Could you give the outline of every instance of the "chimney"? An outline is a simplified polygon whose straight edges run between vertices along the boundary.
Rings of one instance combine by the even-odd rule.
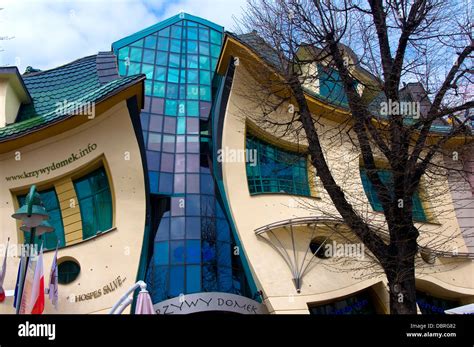
[[[28,104],[32,101],[29,93],[17,68],[15,67],[0,67],[0,128],[4,127],[15,122],[21,104]]]

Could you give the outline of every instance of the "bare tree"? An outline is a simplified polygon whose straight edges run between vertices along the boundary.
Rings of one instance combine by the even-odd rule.
[[[416,313],[415,266],[420,233],[413,220],[413,196],[420,190],[420,180],[426,180],[433,186],[452,169],[466,175],[464,168],[455,168],[444,164],[443,156],[451,156],[453,151],[461,152],[462,148],[448,146],[454,138],[464,138],[463,146],[472,140],[467,125],[469,117],[461,118],[455,116],[473,107],[472,92],[472,59],[473,45],[472,26],[466,4],[458,1],[448,2],[441,0],[371,0],[367,2],[353,0],[328,1],[310,0],[250,0],[241,21],[241,31],[250,32],[262,39],[260,54],[265,58],[268,69],[249,64],[244,67],[260,82],[247,96],[255,105],[259,104],[266,128],[279,136],[291,137],[297,141],[303,136],[313,166],[338,215],[373,255],[387,277],[390,293],[390,309],[393,314]],[[373,227],[370,219],[352,198],[354,194],[348,187],[337,182],[331,168],[321,138],[330,136],[334,142],[352,143],[353,160],[359,158],[383,208],[386,234]],[[318,120],[321,115],[311,112],[307,96],[312,85],[321,79],[317,69],[311,68],[318,64],[337,72],[337,82],[341,82],[347,101],[348,113],[336,130],[323,128]],[[404,81],[414,81],[423,86],[424,93],[417,102],[422,110],[420,117],[408,116],[398,108],[382,116],[381,106],[402,104],[407,88],[401,88]],[[295,110],[288,119],[283,120],[273,117],[274,111],[289,103],[295,105]],[[382,158],[391,174],[391,183],[384,182],[379,174],[378,158]],[[432,137],[434,126],[446,123],[446,116],[455,117],[449,130]],[[440,230],[441,237],[432,246],[441,246],[458,235],[447,235]],[[333,110],[340,117],[344,114],[337,105]],[[446,187],[440,184],[439,193]]]

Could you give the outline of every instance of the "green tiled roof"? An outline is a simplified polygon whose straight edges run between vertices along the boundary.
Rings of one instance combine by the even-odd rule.
[[[26,87],[32,96],[33,102],[28,105],[22,105],[16,122],[0,129],[0,140],[5,140],[19,135],[25,132],[31,132],[46,125],[66,118],[76,109],[78,105],[97,102],[118,91],[145,78],[144,74],[125,77],[105,78],[101,77],[100,71],[110,71],[110,60],[110,56],[100,54],[83,58],[55,69],[23,75],[23,79]],[[69,108],[58,110],[58,103],[72,103]],[[106,66],[102,63],[100,59],[109,59]],[[105,66],[109,70],[101,69]]]

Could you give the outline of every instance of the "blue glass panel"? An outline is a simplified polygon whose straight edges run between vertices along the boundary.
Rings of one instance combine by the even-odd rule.
[[[145,91],[144,91],[146,96],[151,96],[152,94],[152,81],[150,80],[146,80],[145,83]]]
[[[175,197],[171,198],[171,212],[172,216],[184,216],[185,212],[185,201],[184,197]]]
[[[215,243],[203,240],[202,243],[202,259],[203,263],[212,263],[216,261],[216,254]]]
[[[173,192],[173,175],[168,173],[161,173],[160,177],[159,188],[160,192],[164,194],[172,194]]]
[[[126,76],[127,74],[127,72],[128,62],[124,60],[119,60],[118,65],[119,74],[122,76]]]
[[[228,292],[232,290],[232,269],[229,267],[225,267],[219,266],[218,269],[218,276],[219,290],[224,292]]]
[[[154,194],[157,194],[158,192],[158,173],[153,171],[150,171],[148,172],[149,178],[150,192]]]
[[[186,264],[190,264],[194,263],[199,264],[201,260],[201,254],[200,241],[198,240],[187,240],[186,243]]]
[[[201,291],[201,270],[200,266],[196,265],[189,265],[191,266],[186,266],[186,289],[187,293],[196,293]]]
[[[170,225],[170,218],[164,218],[164,216],[161,220],[155,236],[155,242],[158,241],[169,240],[170,236],[170,229],[169,231]]]
[[[173,172],[174,162],[174,155],[172,154],[166,153],[162,153],[161,170],[163,172],[168,172],[172,173]]]
[[[207,101],[211,101],[211,90],[210,86],[201,86],[200,89],[200,100]]]
[[[160,151],[161,149],[161,134],[157,133],[151,133],[150,131],[148,138],[148,144],[147,149],[155,151]]]
[[[171,264],[183,264],[185,260],[185,242],[183,241],[170,241],[170,258]],[[171,233],[173,233],[173,229],[172,228]]]
[[[169,297],[176,297],[184,293],[184,266],[172,266],[170,269]]]
[[[225,219],[218,218],[216,223],[217,239],[218,241],[229,242],[231,241],[229,225]]]
[[[213,195],[214,193],[214,181],[211,175],[203,174],[201,176],[201,193],[206,194]]]
[[[200,214],[200,196],[198,195],[188,195],[186,199],[186,215],[189,216],[199,216]]]
[[[174,240],[180,240],[185,238],[185,217],[172,217],[171,220],[171,229],[170,238]]]
[[[197,27],[189,28],[188,26],[187,31],[187,39],[190,40],[197,40],[198,38],[198,29]]]
[[[217,267],[214,265],[204,265],[202,268],[202,290],[208,292],[214,292],[219,290],[219,288],[217,282]]]
[[[188,41],[187,44],[187,53],[194,54],[198,54],[198,42],[196,41]]]
[[[169,37],[170,33],[170,27],[167,27],[163,29],[158,32],[158,35],[161,36],[165,37]]]
[[[169,243],[170,242],[167,241],[163,242],[155,242],[154,247],[154,257],[155,265],[165,265],[169,264]]]
[[[177,99],[178,97],[178,90],[179,92],[178,84],[168,83],[167,86],[167,93],[166,95],[168,99]]]
[[[171,68],[169,69],[168,70],[168,79],[167,77],[168,82],[175,83],[179,83],[179,71],[180,70]]]
[[[147,162],[148,168],[149,170],[158,171],[159,171],[160,165],[160,153],[158,152],[150,151],[146,151]]]
[[[201,237],[201,226],[200,217],[186,217],[186,239],[200,239]]]

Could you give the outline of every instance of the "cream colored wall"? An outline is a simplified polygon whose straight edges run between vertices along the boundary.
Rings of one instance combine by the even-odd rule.
[[[5,244],[9,236],[12,244],[18,242],[17,225],[11,215],[14,211],[11,190],[40,183],[46,180],[52,180],[71,173],[103,155],[110,170],[112,194],[115,199],[115,224],[116,229],[94,238],[59,250],[58,257],[73,257],[80,263],[81,269],[79,277],[68,285],[59,285],[59,310],[55,311],[47,298],[46,302],[45,313],[105,313],[135,281],[138,267],[144,231],[146,207],[144,176],[139,150],[125,100],[124,100],[100,116],[76,128],[53,138],[19,149],[21,160],[15,161],[15,151],[0,156],[0,242]],[[97,144],[97,149],[91,153],[68,165],[54,171],[49,175],[6,182],[5,177],[38,169],[67,158],[71,155],[93,143]],[[118,276],[125,279],[122,286],[111,293],[98,298],[80,302],[71,302],[68,298],[95,291],[114,281]],[[5,290],[14,289],[18,266],[18,258],[8,258],[8,269],[4,286]],[[51,263],[54,252],[47,252],[44,256],[45,286],[48,281]],[[12,297],[8,297],[4,303],[0,305],[0,313],[13,313]],[[130,154],[130,160],[126,160],[126,151]]]
[[[339,271],[331,271],[323,266],[313,268],[303,279],[303,284],[300,295],[296,293],[289,268],[278,253],[267,244],[257,238],[253,230],[271,223],[295,217],[318,216],[330,217],[338,215],[327,194],[317,179],[316,182],[317,198],[299,198],[284,194],[267,194],[250,196],[247,183],[245,162],[223,162],[223,173],[225,190],[237,231],[246,253],[258,287],[264,291],[269,311],[275,313],[308,313],[307,304],[338,298],[369,287],[385,283],[386,279],[380,267],[375,265],[360,273],[343,268]],[[344,189],[347,199],[358,209],[361,214],[373,220],[375,224],[383,225],[383,215],[372,211],[362,186],[359,171],[359,158],[344,130],[342,142],[330,138],[342,129],[327,120],[319,118],[318,129],[328,163],[338,184]],[[222,147],[241,150],[245,148],[245,130],[246,118],[258,123],[260,115],[255,93],[250,87],[257,83],[246,73],[242,64],[237,67],[224,122]],[[420,266],[417,276],[433,284],[433,295],[438,288],[446,288],[454,296],[474,296],[473,262],[467,261],[458,262],[455,266],[445,264],[446,260],[437,260],[435,266]],[[437,197],[429,203],[438,223],[418,224],[424,238],[424,242],[434,242],[428,235],[433,232],[448,235],[459,233],[447,182],[443,181],[435,185],[425,184],[426,193],[436,193]],[[464,240],[459,236],[445,243],[449,250],[455,243],[460,251],[466,249]],[[280,111],[270,116],[274,120],[288,119],[287,106],[283,106]],[[276,136],[281,136],[278,130],[273,127],[267,133]],[[381,295],[387,312],[388,298],[386,293]],[[335,259],[323,260],[330,265]],[[300,137],[300,143],[305,143],[304,138]],[[310,179],[315,179],[313,172]]]
[[[20,106],[20,100],[17,94],[8,79],[0,79],[0,128],[6,125],[14,122]]]

